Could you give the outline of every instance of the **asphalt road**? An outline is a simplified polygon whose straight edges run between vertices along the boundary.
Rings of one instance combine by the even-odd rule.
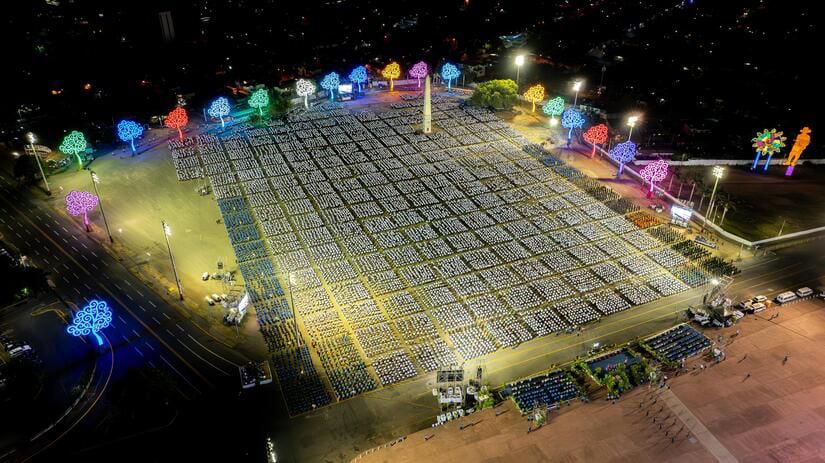
[[[103,331],[112,350],[110,361],[104,345],[98,357],[97,375],[107,375],[105,381],[95,378],[87,396],[101,398],[112,382],[132,367],[147,366],[163,370],[176,380],[177,389],[183,399],[195,399],[233,381],[239,387],[237,367],[248,361],[243,355],[234,351],[189,321],[159,296],[151,291],[80,228],[31,198],[31,193],[16,189],[6,177],[0,177],[0,228],[5,240],[27,257],[30,264],[47,270],[56,292],[67,302],[82,308],[90,299],[101,299],[107,301],[114,315],[112,325]],[[29,450],[44,451],[64,437],[64,428],[78,424],[70,415],[51,431],[39,438]],[[89,349],[88,343],[95,343],[94,338],[78,339],[66,334],[65,338],[33,340],[32,345],[57,342],[69,349]],[[82,407],[75,412],[82,419],[89,419],[97,400],[81,401]],[[21,449],[19,456],[27,453]]]

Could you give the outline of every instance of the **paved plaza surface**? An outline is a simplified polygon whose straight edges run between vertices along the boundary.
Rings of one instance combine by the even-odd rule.
[[[687,373],[668,380],[672,389],[638,388],[615,403],[601,400],[589,404],[577,403],[558,412],[552,412],[544,428],[527,435],[528,423],[508,401],[497,410],[487,410],[434,429],[426,429],[409,435],[401,442],[363,454],[355,461],[374,462],[393,462],[420,461],[432,458],[461,461],[472,459],[485,462],[526,461],[676,461],[684,462],[741,461],[813,462],[825,459],[825,371],[820,360],[825,354],[825,301],[806,300],[778,308],[779,317],[770,319],[776,311],[749,316],[735,327],[721,330],[707,330],[705,334],[715,339],[720,336],[728,359],[718,364],[698,358],[687,363]],[[648,411],[664,420],[665,426],[660,430]],[[461,425],[476,424],[461,430]],[[659,397],[653,405],[651,397]],[[596,440],[587,436],[602,436]]]

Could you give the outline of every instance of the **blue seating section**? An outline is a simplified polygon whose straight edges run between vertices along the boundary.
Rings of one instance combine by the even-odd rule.
[[[282,390],[290,415],[294,416],[330,403],[330,398],[312,363],[309,352],[305,345],[296,350],[281,351],[273,356],[273,362],[280,386]]]
[[[647,340],[646,344],[655,351],[671,361],[680,361],[685,358],[691,357],[699,353],[711,345],[711,341],[701,333],[695,330],[687,324],[682,324],[670,330]]]
[[[531,410],[541,403],[551,407],[560,401],[565,401],[575,398],[579,392],[574,384],[564,372],[560,371],[556,371],[545,375],[538,376],[506,385],[511,391],[513,398],[520,410],[525,411]]]

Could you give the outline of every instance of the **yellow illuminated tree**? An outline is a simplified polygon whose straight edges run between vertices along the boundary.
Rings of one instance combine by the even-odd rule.
[[[536,103],[540,102],[544,99],[545,91],[544,87],[540,84],[536,84],[528,89],[523,95],[526,100],[532,103],[532,112],[535,112],[536,107]]]
[[[382,76],[390,81],[390,91],[393,91],[394,87],[393,80],[399,78],[401,74],[401,70],[400,65],[396,62],[392,62],[385,67],[382,71]]]

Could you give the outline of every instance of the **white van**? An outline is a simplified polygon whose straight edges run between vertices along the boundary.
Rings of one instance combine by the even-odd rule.
[[[803,287],[798,289],[797,289],[796,293],[798,297],[803,298],[813,295],[813,291],[811,288],[807,287]]]
[[[778,295],[775,299],[777,303],[782,304],[786,303],[793,300],[797,299],[797,295],[793,292],[791,291],[787,291]]]

